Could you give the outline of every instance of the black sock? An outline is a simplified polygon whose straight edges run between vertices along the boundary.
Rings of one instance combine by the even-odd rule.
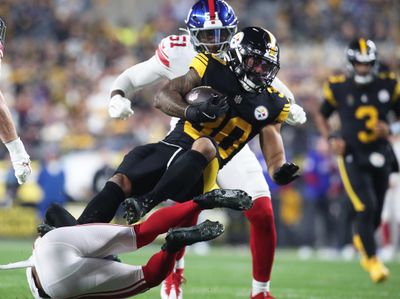
[[[192,193],[193,188],[202,175],[204,170],[208,164],[207,159],[199,152],[194,150],[190,150],[185,153],[174,163],[168,168],[154,188],[148,195],[149,199],[157,205],[159,203],[168,199],[171,199],[175,201],[181,202],[189,200]]]
[[[64,208],[58,204],[52,203],[48,209],[46,210],[45,219],[45,223],[52,226],[57,227],[70,226],[77,225],[78,223],[76,219]]]
[[[123,191],[116,183],[108,181],[105,185],[102,191],[95,196],[89,203],[77,221],[81,224],[99,222],[107,223],[111,221],[115,214],[119,206],[125,199],[125,195]]]

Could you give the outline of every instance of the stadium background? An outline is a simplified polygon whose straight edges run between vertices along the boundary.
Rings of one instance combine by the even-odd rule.
[[[118,74],[128,67],[152,56],[160,40],[168,34],[178,34],[193,0],[117,0],[1,0],[0,15],[7,23],[6,44],[0,79],[0,88],[4,93],[21,137],[32,159],[33,173],[25,185],[17,186],[5,147],[0,147],[0,238],[32,238],[46,206],[51,201],[57,201],[66,205],[74,213],[78,215],[84,204],[103,183],[127,151],[132,147],[161,139],[169,128],[169,118],[152,108],[151,103],[155,88],[146,88],[135,96],[134,103],[135,116],[126,121],[115,121],[108,117],[107,108],[111,84]],[[381,59],[399,74],[400,64],[400,2],[393,0],[290,0],[286,1],[262,0],[230,0],[240,20],[239,27],[254,25],[265,27],[275,34],[281,47],[281,70],[278,76],[292,89],[298,103],[308,112],[308,124],[299,128],[284,126],[283,133],[288,157],[298,162],[304,170],[303,177],[290,187],[280,188],[272,187],[278,234],[278,247],[301,247],[300,254],[308,257],[311,248],[330,249],[322,252],[329,254],[344,253],[350,240],[346,209],[347,201],[343,193],[333,157],[326,155],[326,145],[319,138],[311,116],[321,100],[323,82],[330,74],[346,70],[344,48],[354,36],[363,35],[376,41]],[[230,223],[223,241],[234,244],[245,244],[248,237],[245,219],[238,213],[217,216]],[[257,141],[251,145],[259,154]],[[323,166],[315,168],[315,163]]]

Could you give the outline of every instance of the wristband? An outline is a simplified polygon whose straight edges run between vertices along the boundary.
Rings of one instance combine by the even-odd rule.
[[[26,154],[26,151],[24,146],[20,138],[20,137],[17,138],[7,143],[5,143],[5,145],[7,148],[10,154],[15,155]]]

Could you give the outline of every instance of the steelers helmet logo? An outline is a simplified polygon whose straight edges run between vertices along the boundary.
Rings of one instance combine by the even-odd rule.
[[[254,114],[256,119],[261,121],[267,119],[269,114],[267,108],[264,106],[259,106],[255,109]]]
[[[230,43],[230,47],[233,49],[238,47],[241,43],[244,37],[244,33],[243,32],[239,32],[235,34],[231,39]]]

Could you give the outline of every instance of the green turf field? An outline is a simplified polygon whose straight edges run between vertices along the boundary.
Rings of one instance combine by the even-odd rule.
[[[380,285],[373,285],[369,280],[367,274],[362,271],[357,262],[329,261],[320,261],[315,259],[300,261],[292,251],[278,251],[273,272],[273,277],[271,286],[273,295],[280,299],[373,299],[386,298],[391,299],[400,298],[400,262],[388,264],[391,271],[390,280]],[[226,249],[219,248],[213,250],[208,256],[202,257],[188,253],[186,257],[186,277],[187,281],[184,287],[185,299],[212,299],[249,298],[251,275],[251,261],[246,249]],[[24,270],[0,271],[0,299],[21,299],[30,298]],[[24,241],[0,241],[0,264],[28,257],[32,243]],[[138,264],[144,263],[150,255],[158,250],[158,246],[143,249],[133,254],[122,256],[123,261]],[[159,287],[134,298],[140,299],[154,299],[158,298]]]

